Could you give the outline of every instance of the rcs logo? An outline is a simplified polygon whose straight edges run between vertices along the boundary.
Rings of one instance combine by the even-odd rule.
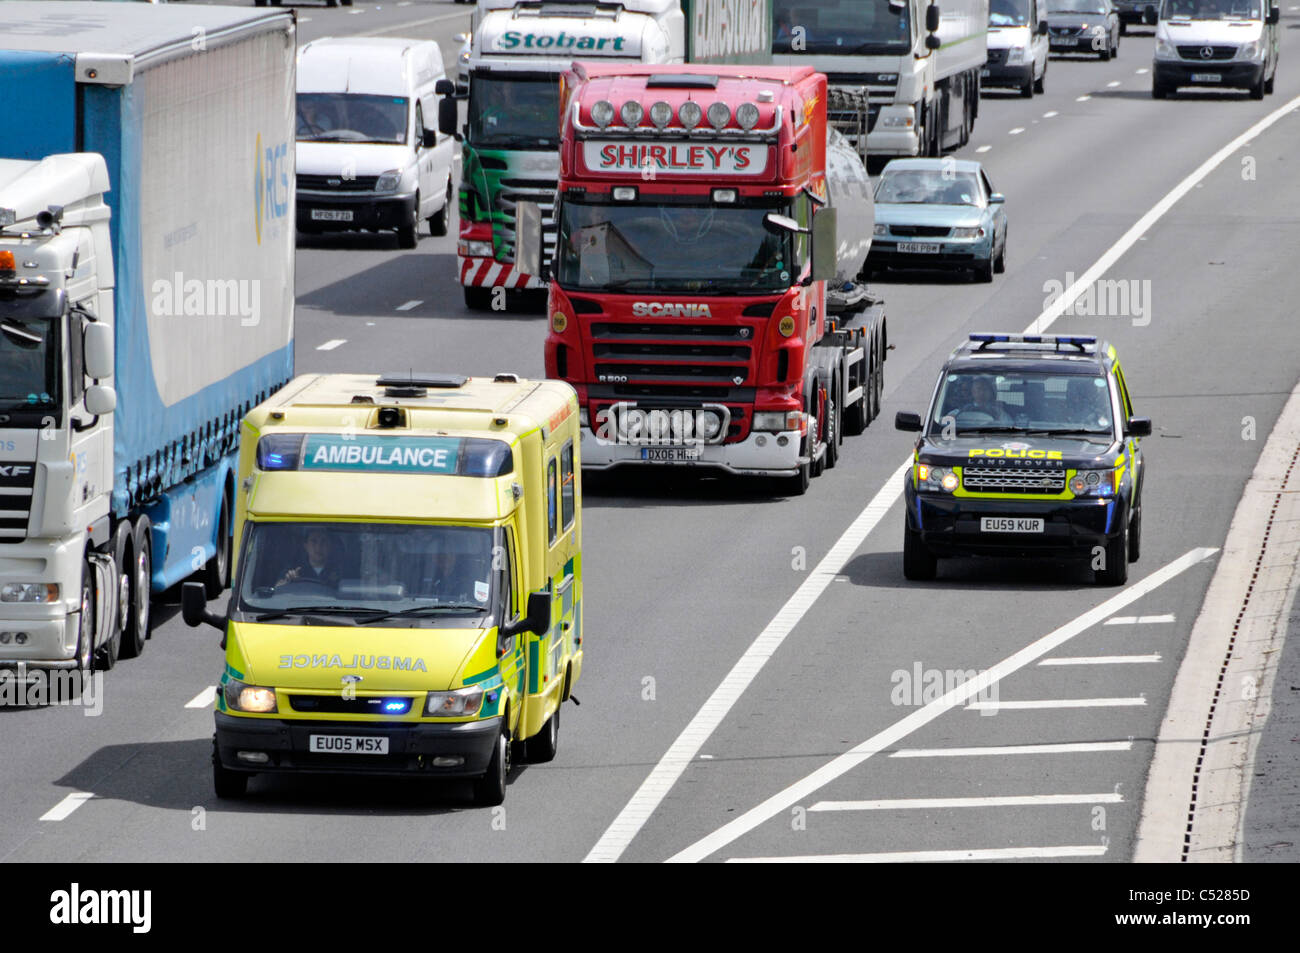
[[[255,226],[258,245],[262,240],[265,225],[287,216],[289,209],[289,189],[288,142],[283,142],[275,146],[263,147],[260,132],[256,138],[254,195],[255,201]]]

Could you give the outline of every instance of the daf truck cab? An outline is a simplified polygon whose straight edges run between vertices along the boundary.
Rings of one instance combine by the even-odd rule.
[[[1257,100],[1273,92],[1279,54],[1279,9],[1268,0],[1163,0],[1157,25],[1152,92],[1153,98],[1162,99],[1181,87],[1191,86],[1217,88],[1246,89]]]

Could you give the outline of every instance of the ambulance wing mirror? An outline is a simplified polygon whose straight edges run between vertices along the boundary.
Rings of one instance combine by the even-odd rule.
[[[501,634],[508,637],[526,633],[542,635],[549,631],[551,623],[551,593],[545,590],[529,594],[527,602],[526,615],[514,622],[501,627]]]
[[[517,269],[527,275],[543,278],[549,277],[542,274],[542,246],[543,242],[541,212],[537,203],[520,201],[516,205],[516,238],[515,261]]]
[[[1152,433],[1152,420],[1148,417],[1130,417],[1127,422],[1124,431],[1126,436],[1139,437],[1149,437]]]
[[[182,616],[187,625],[191,627],[197,627],[203,624],[211,625],[224,633],[226,626],[224,619],[207,611],[207,603],[204,582],[185,582],[182,587]]]
[[[836,278],[838,245],[836,221],[836,209],[825,207],[817,210],[814,216],[812,228],[812,281],[827,281]]]

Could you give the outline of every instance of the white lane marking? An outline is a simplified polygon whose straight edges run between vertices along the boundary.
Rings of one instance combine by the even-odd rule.
[[[982,711],[1060,709],[1115,707],[1139,707],[1147,705],[1144,697],[1110,697],[1108,698],[1052,699],[1042,699],[1007,701],[983,701],[973,702],[965,706],[965,710]]]
[[[586,857],[584,861],[612,861],[619,858],[720,721],[762,667],[770,652],[784,640],[787,631],[769,648],[770,634],[765,628],[673,744]],[[1300,106],[1300,95],[1275,110],[1219,150],[1162,198],[1029,326],[1024,333],[1042,333],[1161,218],[1200,179],[1204,178],[1244,143],[1252,139]],[[850,557],[883,515],[883,510],[871,520],[865,518],[880,506],[886,511],[901,494],[901,476],[912,464],[908,457],[831,550],[826,559],[848,544]],[[842,564],[829,568],[819,590],[844,569]],[[780,612],[787,613],[805,587],[814,582],[810,577]],[[797,623],[801,614],[788,623],[790,627]],[[731,682],[732,678],[740,682],[738,690]],[[857,531],[863,535],[854,541]]]
[[[1107,846],[1075,846],[1010,848],[888,852],[881,853],[743,858],[728,858],[728,863],[927,863],[970,860],[978,861],[1100,856],[1106,854]]]
[[[40,817],[40,821],[61,821],[65,819],[84,803],[96,796],[92,793],[86,792],[74,792],[69,794],[57,804]]]
[[[419,300],[410,300],[399,306],[394,310],[401,311],[409,311],[423,304],[423,299]]]
[[[1045,659],[1039,662],[1039,666],[1064,666],[1087,665],[1122,664],[1156,663],[1161,660],[1160,654],[1149,654],[1147,655],[1109,656],[1075,657],[1059,657]]]
[[[963,808],[1067,805],[1108,803],[1123,803],[1122,795],[1110,792],[1093,794],[1069,794],[936,798],[917,798],[851,801],[820,801],[809,807],[809,812],[833,812],[891,810],[925,810]]]
[[[348,13],[351,15],[359,15],[366,11],[362,9],[354,9],[349,9]]]
[[[214,704],[216,696],[216,686],[209,686],[184,705],[188,709],[195,709],[210,708]]]
[[[1017,127],[1010,130],[1008,134],[1011,135],[1017,135],[1025,131],[1024,127]]]
[[[1136,75],[1143,75],[1149,73],[1149,68],[1140,68],[1136,70]]]
[[[1076,98],[1076,102],[1084,102],[1090,100],[1091,96],[1087,94],[1080,96]]]
[[[1055,630],[1041,637],[935,700],[927,704],[801,779],[669,859],[669,862],[692,862],[702,860],[774,816],[807,799],[815,792],[878,753],[894,748],[900,741],[947,712],[986,692],[989,687],[1042,657],[1098,623],[1116,610],[1134,602],[1218,551],[1213,548],[1198,548],[1192,550]]]
[[[1133,741],[1109,741],[1105,742],[1088,742],[977,747],[917,749],[901,749],[891,754],[891,758],[961,757],[976,756],[997,756],[1027,754],[1061,754],[1130,751],[1133,746]]]
[[[1117,80],[1107,83],[1107,88],[1114,88],[1120,86],[1121,82]]]
[[[1058,111],[1051,110],[1043,114],[1043,118],[1052,118],[1058,115]]]
[[[984,145],[975,149],[976,153],[985,153],[991,150],[992,146],[990,145]]]
[[[1103,625],[1163,624],[1173,623],[1176,617],[1172,614],[1163,614],[1161,615],[1135,616],[1117,616],[1107,620]]]
[[[335,349],[345,343],[346,343],[346,339],[332,339],[320,345],[316,348],[319,351],[329,351]]]

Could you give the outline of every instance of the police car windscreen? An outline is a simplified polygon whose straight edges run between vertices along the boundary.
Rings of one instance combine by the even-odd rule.
[[[51,296],[47,293],[34,297],[25,295],[0,297],[0,410],[47,409],[57,405],[59,393],[60,337],[60,321],[43,315],[48,303],[42,300]],[[80,365],[80,351],[72,355],[75,364]]]
[[[865,54],[907,51],[911,45],[911,27],[907,3],[892,8],[885,0],[773,0],[773,53]]]
[[[556,77],[523,78],[479,73],[474,76],[470,89],[469,122],[469,138],[473,144],[480,147],[518,148],[555,147],[558,143],[559,109],[559,86]]]
[[[641,204],[591,204],[566,199],[563,206],[557,249],[559,283],[566,288],[701,294],[775,293],[789,288],[798,271],[789,234],[766,225],[763,218],[772,211],[788,212],[788,208]]]
[[[1107,378],[1091,374],[1069,374],[1045,372],[992,372],[973,369],[955,371],[946,375],[934,406],[930,431],[936,435],[959,435],[991,430],[1001,432],[1010,429],[1033,432],[1087,435],[1112,435],[1115,416]]]
[[[494,549],[499,543],[493,531],[485,528],[376,523],[294,522],[253,522],[246,525],[247,541],[241,560],[238,585],[238,608],[251,614],[296,610],[325,610],[362,620],[377,613],[406,612],[440,625],[459,616],[483,625],[483,616],[493,610],[501,559],[494,564]]]
[[[297,98],[297,141],[366,142],[400,144],[407,141],[407,112],[408,100],[404,97],[377,95],[332,93],[298,93]]]

